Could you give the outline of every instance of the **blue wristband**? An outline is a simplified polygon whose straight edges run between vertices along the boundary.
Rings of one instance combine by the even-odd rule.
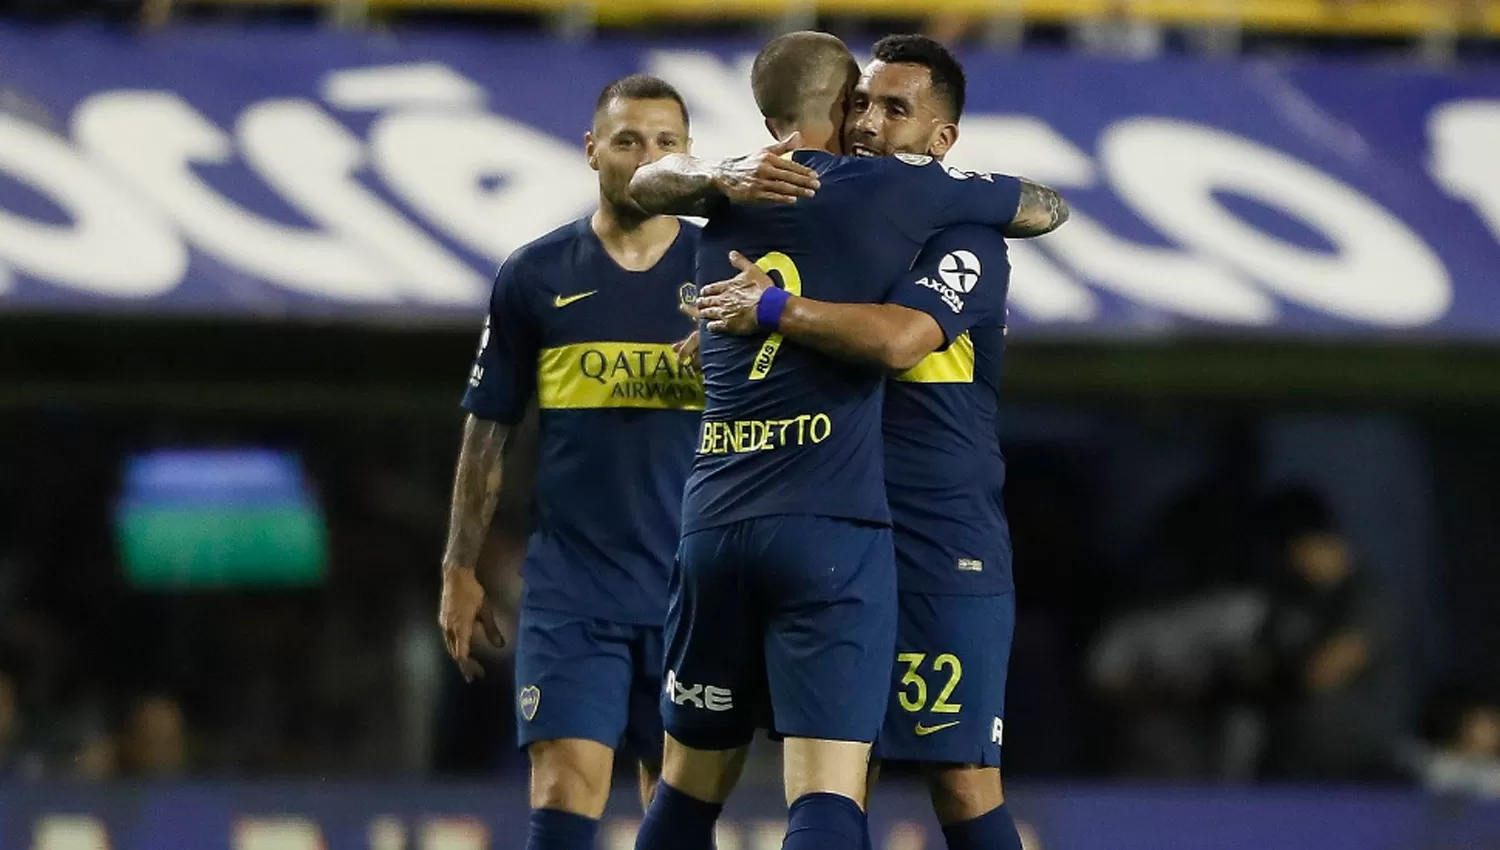
[[[763,292],[757,304],[756,311],[757,322],[762,328],[774,331],[779,331],[779,324],[787,303],[791,296],[786,290],[778,287],[773,287]]]

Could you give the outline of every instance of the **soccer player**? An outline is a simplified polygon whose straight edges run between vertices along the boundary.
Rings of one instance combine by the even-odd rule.
[[[670,157],[635,174],[631,193],[646,209],[711,215],[699,252],[698,280],[714,282],[731,270],[727,254],[737,246],[781,278],[782,286],[760,297],[759,323],[770,332],[750,338],[711,333],[700,339],[707,402],[697,454],[685,495],[683,539],[668,621],[663,776],[637,841],[641,850],[701,850],[710,846],[714,823],[738,776],[746,748],[768,705],[785,742],[785,792],[790,808],[786,849],[854,850],[867,840],[863,801],[870,744],[883,721],[895,640],[895,568],[885,496],[879,421],[883,375],[789,344],[775,331],[788,298],[798,294],[829,301],[876,303],[900,280],[925,240],[942,227],[968,221],[1000,227],[1013,223],[1022,187],[1013,177],[950,172],[929,160],[839,158],[846,103],[860,72],[844,44],[826,33],[796,33],[773,40],[757,57],[751,73],[755,98],[775,138],[799,136],[803,146],[793,157],[820,173],[815,197],[776,207],[713,205],[711,170],[685,157]]]
[[[476,625],[495,641],[500,630],[474,571],[502,484],[502,450],[533,398],[539,409],[535,523],[523,569],[525,584],[516,648],[517,734],[531,761],[529,850],[591,850],[610,787],[615,748],[625,741],[639,759],[643,798],[654,788],[662,744],[660,712],[662,629],[679,530],[683,487],[692,461],[703,398],[700,374],[671,351],[685,329],[679,306],[692,300],[697,228],[670,217],[647,214],[632,202],[626,188],[639,165],[689,148],[688,114],[679,93],[661,79],[637,74],[614,82],[600,94],[585,142],[589,163],[599,174],[600,208],[515,251],[500,269],[463,406],[467,411],[443,567],[441,623],[447,647],[468,679],[483,672],[469,656]],[[727,170],[718,185],[740,199],[778,199],[755,174],[812,172],[770,156],[746,160]]]
[[[892,514],[900,593],[893,695],[875,752],[882,759],[921,762],[949,850],[1021,850],[1020,838],[1004,802],[999,770],[1004,691],[1015,613],[1009,533],[1002,502],[1004,465],[997,438],[997,397],[1002,363],[1009,267],[1004,237],[992,228],[960,225],[930,240],[910,273],[881,305],[832,304],[796,297],[787,300],[778,328],[787,340],[858,362],[880,365],[896,374],[887,387],[883,423],[887,495]],[[844,139],[845,149],[862,156],[925,155],[941,160],[956,141],[967,86],[961,65],[940,42],[905,34],[880,40],[852,100]],[[704,287],[698,305],[710,331],[762,334],[756,307],[774,283],[741,257],[736,281]],[[1005,234],[1024,237],[1051,231],[1066,220],[1067,208],[1054,193],[1023,181],[1022,209]]]

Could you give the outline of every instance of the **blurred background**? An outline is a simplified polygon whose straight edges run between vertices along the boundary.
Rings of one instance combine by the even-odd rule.
[[[766,143],[748,92],[748,61],[765,38],[789,28],[828,28],[862,55],[880,34],[922,30],[955,46],[969,69],[969,105],[953,164],[1023,174],[1063,190],[1076,214],[1059,234],[1015,247],[1003,435],[1020,607],[1008,698],[1005,772],[1032,848],[1482,848],[1499,846],[1500,754],[1500,262],[1500,2],[1486,0],[311,0],[0,0],[0,848],[511,848],[524,817],[525,755],[515,750],[509,659],[493,656],[486,680],[466,687],[445,657],[436,625],[438,570],[464,385],[493,268],[515,247],[592,208],[596,189],[580,148],[597,90],[627,72],[658,73],[686,95],[698,154],[739,154]],[[764,751],[721,847],[777,847],[779,807],[774,750]],[[898,773],[875,811],[881,848],[941,846],[921,794]],[[496,570],[520,556],[528,493],[508,492],[485,560]],[[636,808],[625,795],[608,841],[627,847]]]

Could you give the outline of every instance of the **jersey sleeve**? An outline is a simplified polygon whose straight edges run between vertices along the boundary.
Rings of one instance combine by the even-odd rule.
[[[938,230],[961,224],[976,224],[998,229],[1010,224],[1015,218],[1020,202],[1021,182],[1018,178],[1002,174],[964,171],[944,164],[926,156],[899,155],[880,159],[885,209],[891,212],[901,229],[917,241],[924,242]]]
[[[988,321],[1003,322],[1010,275],[1007,244],[997,230],[977,225],[964,225],[945,229],[927,241],[909,273],[893,289],[887,302],[920,311],[932,317],[943,330],[945,347],[970,328]]]
[[[502,266],[495,279],[489,309],[462,404],[463,408],[477,417],[513,426],[520,421],[535,390],[539,342],[534,313],[529,302],[528,276],[516,257],[512,257]]]

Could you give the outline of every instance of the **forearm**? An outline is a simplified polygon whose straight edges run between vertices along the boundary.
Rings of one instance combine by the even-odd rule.
[[[893,370],[903,370],[910,367],[941,344],[941,332],[930,319],[909,308],[885,304],[846,304],[825,302],[793,296],[788,301],[780,319],[780,331],[786,338],[836,358]],[[931,323],[938,339],[925,338],[920,325],[922,318]]]
[[[1016,215],[1010,224],[1002,229],[1002,234],[1008,238],[1028,238],[1043,235],[1057,229],[1068,220],[1070,213],[1068,205],[1059,193],[1045,186],[1021,179],[1021,194]]]
[[[687,154],[670,154],[655,162],[640,167],[633,176],[628,190],[635,203],[648,213],[658,214],[706,216],[715,205],[726,197],[716,177],[715,164]]]
[[[502,424],[469,415],[465,421],[463,439],[453,487],[448,533],[443,560],[444,568],[475,568],[501,491],[504,448],[510,429]]]

